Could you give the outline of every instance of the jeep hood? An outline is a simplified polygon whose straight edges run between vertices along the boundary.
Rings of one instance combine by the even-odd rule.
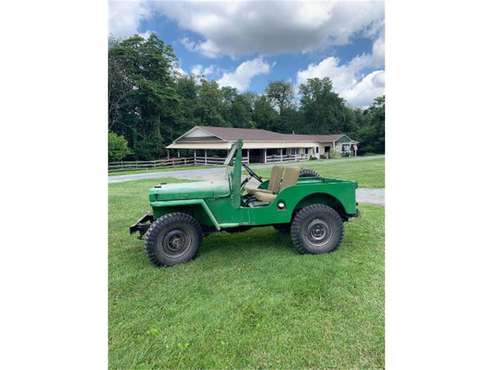
[[[151,202],[156,201],[181,200],[190,199],[202,199],[223,197],[228,196],[230,191],[229,186],[229,182],[226,180],[212,180],[208,181],[203,181],[183,183],[178,183],[168,184],[164,183],[151,188],[149,192],[149,199]]]

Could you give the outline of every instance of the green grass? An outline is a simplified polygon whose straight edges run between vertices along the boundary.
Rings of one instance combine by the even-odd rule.
[[[153,180],[109,184],[109,360],[111,369],[207,368],[384,368],[384,208],[361,205],[362,217],[345,224],[346,235],[340,248],[333,253],[318,256],[297,254],[292,247],[288,236],[279,234],[271,226],[236,234],[218,233],[205,238],[197,259],[189,263],[166,269],[158,269],[149,264],[143,250],[143,242],[128,234],[127,227],[148,210],[147,189],[160,180]]]
[[[372,188],[385,188],[385,179],[384,175],[385,167],[385,160],[383,156],[379,156],[375,158],[369,157],[350,159],[330,160],[310,161],[294,164],[303,168],[311,168],[315,170],[322,176],[332,178],[339,178],[343,179],[354,180],[358,182],[359,187]],[[270,177],[270,168],[264,168],[259,166],[254,169],[262,176]]]

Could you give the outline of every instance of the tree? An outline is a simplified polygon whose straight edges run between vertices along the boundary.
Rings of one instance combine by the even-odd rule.
[[[109,118],[112,130],[124,136],[134,150],[136,158],[151,159],[161,155],[164,148],[164,142],[170,139],[169,135],[174,124],[178,98],[176,93],[173,69],[176,61],[172,48],[153,34],[146,39],[140,36],[136,35],[123,40],[115,40],[110,43],[109,52],[109,73],[111,77],[109,81]]]
[[[385,96],[381,96],[376,98],[373,103],[369,108],[362,112],[362,119],[357,133],[357,137],[360,141],[359,150],[362,154],[367,153],[385,153]]]
[[[128,148],[128,144],[125,138],[113,132],[108,132],[108,159],[111,163],[111,161],[117,161],[121,160],[131,153],[130,149]]]
[[[265,94],[274,108],[275,108],[282,114],[287,108],[292,107],[293,103],[294,96],[293,89],[291,83],[283,81],[275,81],[268,84],[266,89]]]
[[[132,92],[133,88],[132,82],[126,72],[123,58],[117,58],[110,53],[108,60],[108,125],[110,130],[120,122],[122,112],[125,108],[125,104],[126,100]],[[110,49],[117,45],[118,41],[114,39],[110,39]]]
[[[252,118],[255,123],[256,127],[260,129],[271,130],[277,130],[279,123],[279,114],[271,105],[268,98],[264,95],[261,95],[254,103],[253,114]]]
[[[198,93],[197,111],[196,111],[198,120],[201,125],[210,126],[231,126],[225,120],[223,116],[223,96],[219,87],[216,81],[209,81],[202,78]]]
[[[303,114],[304,118],[303,133],[343,133],[347,127],[346,110],[343,99],[334,92],[332,83],[329,78],[314,78],[308,79],[306,83],[300,85],[300,91],[301,95],[300,104],[300,110]]]
[[[175,123],[170,129],[170,140],[173,140],[196,125],[201,124],[197,114],[198,108],[198,100],[199,86],[193,76],[184,75],[178,77],[176,81],[176,92],[178,96],[178,104],[175,116],[176,116]]]
[[[253,114],[253,110],[250,104],[248,97],[242,94],[243,95],[237,95],[234,100],[231,109],[231,122],[232,126],[236,127],[245,128],[251,128],[255,127],[255,123],[254,123],[252,118]]]

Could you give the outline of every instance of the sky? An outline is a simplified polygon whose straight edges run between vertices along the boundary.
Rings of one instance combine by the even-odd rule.
[[[109,0],[109,32],[114,37],[123,38],[137,33],[145,37],[153,33],[172,46],[179,61],[177,68],[178,72],[216,80],[220,86],[232,86],[243,92],[249,91],[262,93],[270,81],[290,81],[296,89],[309,78],[331,78],[335,90],[350,106],[364,108],[370,105],[375,97],[384,94],[385,80],[384,57],[384,1],[227,1],[158,1],[136,0]]]

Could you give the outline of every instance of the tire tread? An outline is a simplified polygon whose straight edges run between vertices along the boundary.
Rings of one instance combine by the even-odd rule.
[[[144,245],[146,254],[151,263],[159,267],[167,267],[172,265],[161,262],[156,255],[154,249],[154,244],[161,228],[169,224],[176,222],[183,222],[191,224],[198,232],[198,245],[201,245],[203,237],[203,232],[200,223],[193,217],[187,213],[179,212],[171,212],[160,217],[151,224],[144,237],[145,241]],[[194,254],[189,258],[190,260],[196,257],[199,248],[196,248]]]
[[[302,221],[312,213],[321,211],[330,213],[337,221],[340,231],[338,234],[338,239],[334,248],[327,252],[329,253],[335,251],[339,246],[343,239],[344,235],[344,229],[343,222],[339,214],[332,208],[324,204],[317,203],[305,207],[298,211],[294,217],[291,226],[291,237],[294,248],[301,254],[315,254],[305,249],[301,233]]]

